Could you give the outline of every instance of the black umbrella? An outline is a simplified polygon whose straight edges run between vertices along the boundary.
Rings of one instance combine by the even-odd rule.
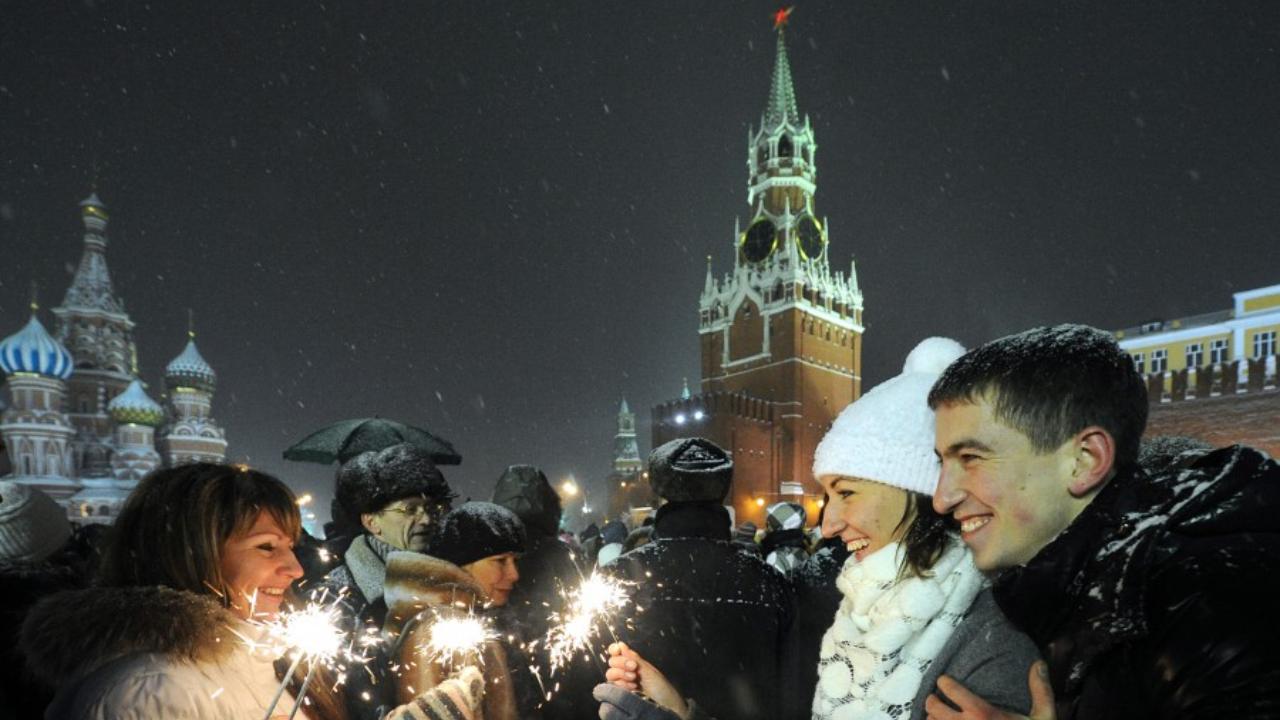
[[[408,443],[429,454],[433,462],[440,465],[456,465],[461,463],[461,457],[450,443],[422,429],[391,420],[376,417],[341,421],[325,427],[313,433],[284,451],[283,458],[288,460],[329,464],[336,462],[343,463],[362,452],[379,450],[401,443]]]

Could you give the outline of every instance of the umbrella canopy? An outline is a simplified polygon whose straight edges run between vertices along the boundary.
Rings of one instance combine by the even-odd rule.
[[[450,443],[422,429],[391,420],[376,417],[341,421],[318,430],[284,451],[283,457],[287,460],[328,464],[335,462],[343,463],[362,452],[379,450],[401,443],[408,443],[429,454],[433,462],[439,465],[456,465],[461,463],[461,457]]]

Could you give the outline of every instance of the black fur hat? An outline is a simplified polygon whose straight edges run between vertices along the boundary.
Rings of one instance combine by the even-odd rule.
[[[461,566],[492,556],[509,552],[520,553],[525,552],[527,536],[523,523],[515,513],[495,503],[472,501],[462,505],[448,513],[442,520],[427,554]]]
[[[423,496],[432,500],[447,502],[456,497],[440,471],[431,460],[429,454],[407,443],[402,443],[377,451],[364,452],[347,461],[338,471],[335,496],[342,509],[358,520],[361,514],[379,512],[392,502],[408,497]]]
[[[695,501],[722,502],[729,490],[733,473],[733,462],[725,451],[710,441],[702,438],[681,438],[666,443],[652,451],[648,460],[651,486],[656,494],[670,502],[690,502]]]

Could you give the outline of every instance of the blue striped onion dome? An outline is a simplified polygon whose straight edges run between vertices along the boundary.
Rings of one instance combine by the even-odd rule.
[[[0,342],[0,367],[6,374],[23,373],[33,373],[65,380],[73,373],[73,358],[69,351],[49,335],[34,313],[23,329]]]
[[[156,427],[163,423],[165,416],[163,408],[146,394],[140,381],[135,378],[126,389],[110,401],[108,405],[108,412],[117,423],[131,423]]]
[[[194,340],[190,340],[183,351],[167,365],[165,373],[166,382],[171,387],[189,387],[213,393],[216,383],[216,374],[209,364],[203,358],[196,347]]]

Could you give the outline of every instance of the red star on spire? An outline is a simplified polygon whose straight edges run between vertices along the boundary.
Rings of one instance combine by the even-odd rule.
[[[790,6],[783,8],[779,8],[773,15],[774,24],[773,26],[775,30],[781,29],[785,25],[788,23],[790,16],[794,9],[794,6]]]

